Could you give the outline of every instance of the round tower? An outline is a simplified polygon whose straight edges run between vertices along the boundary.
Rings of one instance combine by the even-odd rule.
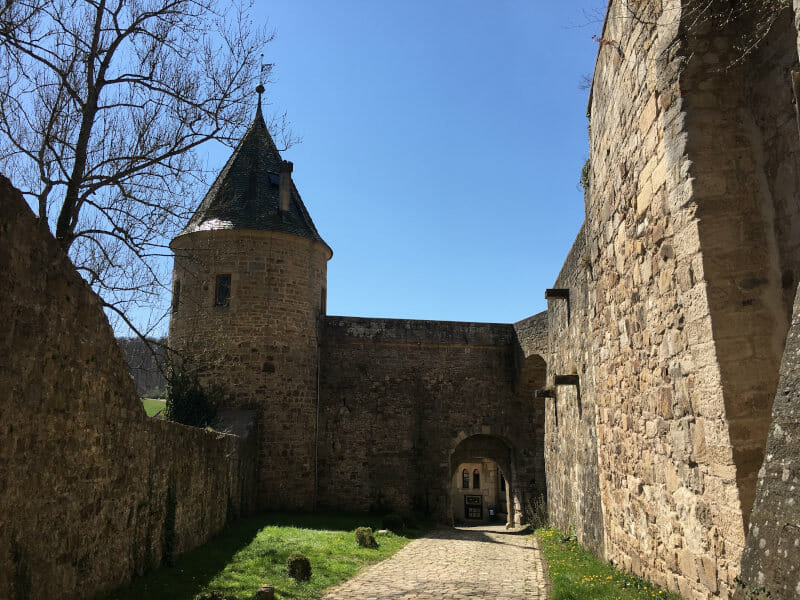
[[[315,430],[318,396],[319,326],[325,311],[326,266],[333,253],[318,233],[291,178],[292,163],[282,160],[264,122],[259,94],[258,108],[253,122],[183,231],[169,244],[174,253],[173,300],[169,334],[170,344],[182,357],[187,366],[197,371],[202,386],[219,386],[226,395],[226,408],[255,409],[258,460],[257,505],[261,508],[312,508],[315,486]]]

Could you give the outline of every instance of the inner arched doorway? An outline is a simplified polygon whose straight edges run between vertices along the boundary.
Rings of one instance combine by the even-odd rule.
[[[455,524],[478,524],[492,522],[519,525],[522,521],[522,500],[520,496],[513,447],[509,442],[497,436],[489,435],[473,435],[460,441],[452,452],[450,459],[450,498],[452,519]]]

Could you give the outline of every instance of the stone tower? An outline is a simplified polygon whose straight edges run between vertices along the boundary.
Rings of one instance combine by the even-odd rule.
[[[254,120],[183,231],[169,244],[174,253],[173,301],[169,335],[171,346],[182,354],[186,363],[197,370],[202,384],[222,387],[229,407],[256,411],[258,464],[257,503],[260,508],[313,508],[316,480],[315,430],[318,404],[319,334],[321,317],[325,314],[326,266],[333,253],[317,231],[292,180],[292,163],[283,161],[267,129],[261,110],[259,87],[259,103]]]

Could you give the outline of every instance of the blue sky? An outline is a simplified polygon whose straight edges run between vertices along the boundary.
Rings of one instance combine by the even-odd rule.
[[[274,82],[268,89],[271,110],[285,112],[303,142],[283,154],[294,163],[295,182],[320,232],[334,252],[328,271],[328,314],[485,322],[513,322],[545,309],[544,289],[552,286],[583,219],[583,195],[577,183],[588,152],[586,108],[588,91],[580,89],[581,77],[592,73],[597,47],[592,38],[601,25],[592,20],[605,9],[603,0],[572,0],[567,3],[537,0],[492,2],[340,0],[336,2],[275,0],[257,3],[255,18],[275,30],[276,38],[265,50],[265,62],[274,63]],[[210,154],[209,165],[222,167],[230,150]]]
[[[256,20],[267,20],[278,36],[265,50],[265,62],[274,63],[274,82],[268,90],[273,109],[287,112],[294,129],[304,140],[284,154],[295,163],[294,180],[321,234],[335,252],[328,271],[328,314],[467,321],[513,322],[545,309],[544,289],[552,286],[583,219],[583,196],[577,182],[588,151],[586,108],[588,91],[580,89],[581,77],[592,73],[597,47],[592,38],[601,24],[587,24],[606,2],[573,0],[567,3],[536,0],[483,3],[468,1],[367,1],[307,2],[280,0],[257,3]],[[212,157],[222,165],[227,156]]]

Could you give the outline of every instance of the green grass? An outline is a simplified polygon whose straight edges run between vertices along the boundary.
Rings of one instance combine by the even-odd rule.
[[[165,567],[135,581],[130,587],[107,596],[109,600],[167,599],[174,600],[190,600],[201,591],[217,591],[241,600],[251,600],[259,586],[265,583],[275,586],[276,597],[309,600],[319,597],[324,589],[352,576],[364,566],[386,558],[404,546],[410,539],[392,533],[376,536],[379,548],[361,548],[355,543],[354,531],[357,526],[380,527],[380,516],[372,515],[289,513],[268,513],[239,520],[232,524],[209,543],[177,558],[173,567]],[[286,558],[293,552],[300,552],[309,557],[312,567],[312,578],[306,582],[296,582],[286,574]]]
[[[549,569],[549,575],[553,585],[551,600],[650,600],[654,598],[673,600],[680,600],[681,596],[663,590],[649,582],[619,571],[612,565],[599,559],[578,544],[574,536],[567,537],[563,532],[553,529],[538,529],[536,533]]]
[[[142,404],[148,416],[153,416],[160,410],[165,409],[165,400],[161,399],[142,398]]]

